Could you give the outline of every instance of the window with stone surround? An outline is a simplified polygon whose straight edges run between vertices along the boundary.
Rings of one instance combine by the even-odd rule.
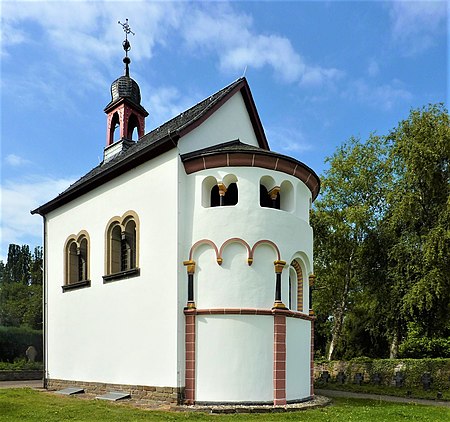
[[[206,208],[224,206],[235,206],[238,202],[238,192],[237,177],[234,175],[230,174],[225,176],[222,181],[218,181],[215,177],[211,176],[206,177],[202,183],[202,206]]]
[[[89,273],[90,266],[89,259],[89,236],[87,232],[83,230],[77,235],[73,235],[69,236],[65,243],[64,252],[65,257],[64,270],[65,273],[64,278],[63,291],[65,291],[77,288],[90,286]]]
[[[304,282],[303,277],[303,271],[301,266],[298,260],[294,259],[290,264],[289,275],[289,281],[290,289],[289,293],[290,297],[290,309],[300,311],[298,312],[303,312],[303,286]]]
[[[260,180],[260,205],[261,207],[277,209],[291,212],[295,209],[294,198],[294,189],[292,183],[286,180],[283,181],[280,186],[276,185],[275,180],[269,176],[263,176]]]
[[[121,217],[115,217],[110,220],[107,226],[105,238],[106,246],[105,275],[103,277],[104,281],[111,281],[116,279],[132,277],[139,274],[138,260],[139,254],[139,220],[137,215],[134,211],[129,211]]]

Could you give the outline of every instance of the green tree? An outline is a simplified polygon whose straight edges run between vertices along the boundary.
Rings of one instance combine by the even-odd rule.
[[[42,329],[42,247],[36,247],[32,256],[29,246],[9,245],[8,254],[6,265],[0,262],[0,325],[11,326],[19,326],[24,325],[36,329]]]
[[[354,296],[362,289],[362,257],[364,245],[371,233],[375,232],[385,212],[385,191],[389,181],[389,173],[386,162],[387,149],[384,139],[373,135],[364,143],[353,137],[337,150],[333,156],[326,160],[331,165],[322,178],[322,192],[320,200],[316,201],[311,217],[311,222],[315,235],[315,255],[316,289],[314,293],[314,306],[319,315],[326,316],[326,320],[332,323],[327,355],[328,359],[332,359],[342,335],[346,316],[354,305]]]
[[[431,105],[425,108],[411,111],[409,118],[401,122],[387,137],[391,145],[390,161],[394,174],[394,184],[388,196],[389,210],[386,221],[391,238],[391,246],[389,252],[389,277],[401,296],[401,312],[406,320],[414,322],[415,334],[420,326],[421,335],[431,338],[450,335],[450,183],[450,124],[448,112],[442,105]]]
[[[315,265],[317,276],[317,290],[313,293],[318,316],[317,335],[324,343],[326,330],[330,326],[328,356],[384,355],[389,343],[390,357],[396,357],[400,349],[405,356],[412,356],[426,343],[427,355],[437,355],[447,347],[450,330],[450,127],[448,111],[441,105],[431,105],[425,108],[411,111],[410,116],[384,137],[371,136],[365,143],[352,139],[341,147],[327,160],[331,166],[322,178],[323,186],[322,195],[315,205],[311,219],[315,234]]]

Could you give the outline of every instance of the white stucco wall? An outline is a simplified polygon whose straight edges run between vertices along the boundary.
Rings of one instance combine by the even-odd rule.
[[[260,168],[228,167],[201,171],[185,177],[184,189],[188,197],[195,198],[192,209],[187,209],[183,237],[184,259],[188,259],[189,247],[201,239],[208,239],[214,242],[218,248],[228,239],[237,237],[243,239],[251,247],[258,241],[264,239],[270,240],[278,246],[282,260],[286,261],[287,265],[282,275],[282,300],[286,305],[289,301],[289,275],[288,266],[293,258],[298,258],[303,264],[306,277],[312,270],[312,230],[307,219],[308,215],[304,210],[308,208],[311,195],[310,191],[299,189],[298,185],[304,183],[296,178],[280,172]],[[222,265],[218,266],[212,247],[202,246],[195,250],[193,257],[197,264],[195,279],[195,298],[199,308],[220,307],[256,307],[269,308],[273,305],[274,297],[275,275],[273,262],[277,259],[274,249],[266,244],[256,248],[253,264],[248,266],[246,248],[240,244],[235,243],[225,246]],[[213,176],[220,181],[233,174],[237,179],[239,200],[235,206],[205,208],[202,204],[202,181],[209,176]],[[279,187],[283,181],[289,181],[293,187],[291,192],[295,206],[290,212],[281,210],[259,207],[259,187],[260,179],[267,175],[271,176]],[[308,296],[306,284],[304,291],[304,299]],[[304,310],[309,305],[304,302]]]
[[[289,302],[289,263],[296,258],[301,264],[304,275],[304,303],[303,312],[308,313],[308,276],[312,271],[312,230],[309,224],[309,208],[311,193],[300,180],[284,173],[260,168],[228,167],[201,171],[181,178],[184,224],[180,226],[180,255],[187,260],[190,247],[201,239],[209,239],[219,248],[228,238],[242,238],[251,247],[258,241],[264,239],[273,241],[280,249],[280,258],[288,263],[282,273],[282,299],[286,306]],[[196,400],[208,402],[260,402],[273,400],[273,317],[265,315],[228,315],[201,315],[197,317],[196,350]],[[218,265],[214,249],[206,244],[197,247],[191,258],[197,263],[194,278],[194,298],[198,309],[221,308],[254,308],[271,309],[274,302],[276,276],[273,263],[277,258],[275,250],[269,245],[263,244],[256,248],[251,266],[247,264],[248,251],[240,242],[227,244],[222,253],[223,265]],[[310,338],[310,322],[287,317],[287,370],[293,372],[287,376],[287,400],[296,400],[308,397],[310,385],[309,368]],[[238,202],[235,206],[205,207],[203,183],[210,176],[227,184],[230,179],[237,178]],[[259,191],[260,179],[265,176],[270,177],[275,185],[289,187],[291,198],[289,211],[264,208],[259,205]]]
[[[286,318],[286,400],[296,400],[310,396],[310,363],[311,331],[311,322],[295,318]]]
[[[235,315],[211,315],[209,316],[198,316],[197,321],[196,384],[196,400],[202,402],[269,402],[273,400],[273,318],[269,316]]]
[[[242,95],[238,92],[225,103],[211,116],[199,126],[181,139],[178,146],[181,154],[183,154],[233,140],[239,139],[243,142],[251,145],[258,146],[258,144]]]
[[[178,257],[177,253],[178,211],[177,185],[178,161],[175,149],[128,172],[53,212],[48,215],[48,320],[47,325],[48,347],[47,353],[49,377],[55,379],[161,386],[177,386],[177,352],[178,318],[177,281]],[[105,252],[105,228],[111,217],[120,215],[129,210],[136,211],[140,220],[140,232],[139,257],[140,276],[103,284]],[[74,290],[63,293],[61,288],[64,278],[64,243],[69,235],[76,234],[81,230],[86,230],[90,237],[90,271],[91,287]]]

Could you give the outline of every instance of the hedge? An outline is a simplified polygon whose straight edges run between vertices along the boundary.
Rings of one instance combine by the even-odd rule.
[[[42,361],[42,331],[31,329],[27,327],[10,327],[0,326],[0,361],[14,362],[15,360],[27,358],[25,352],[30,345],[34,346],[37,352],[36,361]]]
[[[404,381],[403,385],[405,388],[422,387],[422,376],[425,372],[431,374],[432,380],[432,387],[438,389],[446,389],[450,388],[450,358],[424,359],[379,359],[357,358],[349,361],[315,361],[315,377],[316,381],[320,381],[320,376],[323,371],[328,371],[331,376],[332,382],[336,380],[337,374],[342,371],[346,376],[346,383],[353,383],[357,373],[364,373],[364,382],[369,383],[374,374],[380,374],[381,378],[381,384],[386,386],[395,385],[394,377],[397,372],[403,373],[404,377]]]

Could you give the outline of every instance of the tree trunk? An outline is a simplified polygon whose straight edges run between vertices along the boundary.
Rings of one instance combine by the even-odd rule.
[[[335,314],[334,326],[332,332],[332,336],[328,352],[327,359],[328,361],[332,360],[334,351],[339,337],[341,333],[343,322],[343,315],[344,315],[343,311],[339,310]]]
[[[328,352],[327,358],[329,361],[332,360],[334,351],[341,333],[344,321],[345,314],[345,310],[347,306],[348,298],[350,287],[351,275],[351,271],[352,255],[351,253],[347,268],[347,272],[345,277],[345,281],[344,288],[342,294],[341,301],[338,306],[334,314],[334,324],[332,332],[332,336]]]
[[[391,339],[390,346],[390,359],[396,359],[398,355],[398,335],[397,330],[393,335]]]

